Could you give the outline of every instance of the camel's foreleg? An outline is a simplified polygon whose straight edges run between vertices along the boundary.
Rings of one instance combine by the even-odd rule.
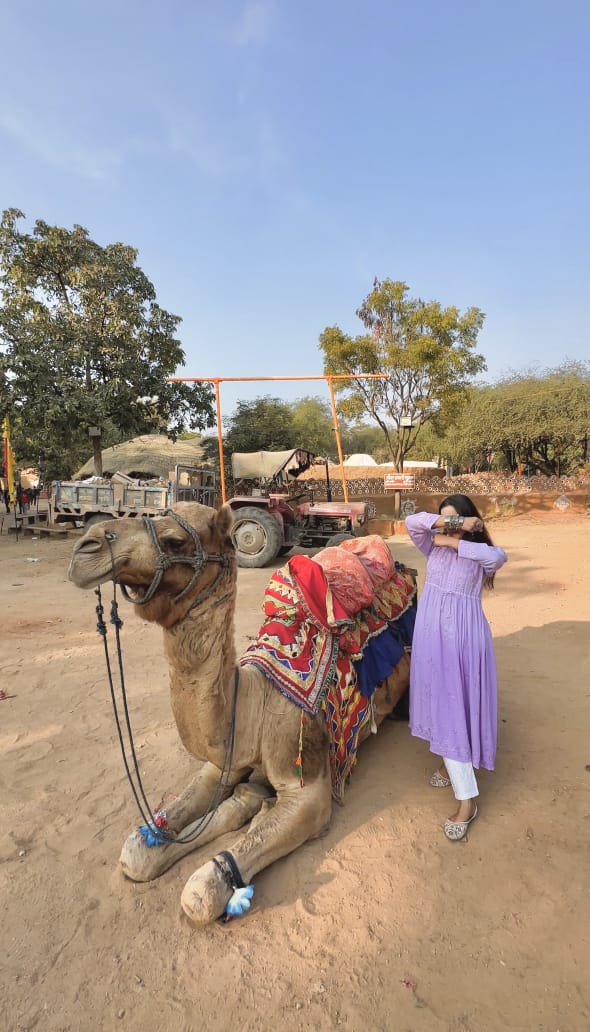
[[[202,818],[214,796],[221,772],[212,763],[206,763],[182,794],[171,805],[166,813],[169,829],[188,841],[166,843],[159,845],[148,846],[144,835],[137,829],[128,837],[122,848],[120,862],[126,876],[135,881],[149,881],[159,876],[181,858],[224,833],[238,829],[256,814],[270,790],[261,785],[237,784],[247,771],[234,771],[219,805],[210,818]],[[192,839],[192,834],[201,826],[202,830]]]
[[[166,806],[166,816],[170,830],[179,833],[206,812],[213,798],[218,794],[221,772],[217,766],[210,762],[205,762],[196,775],[178,797]],[[232,770],[225,789],[218,800],[221,802],[232,794],[235,786],[248,772],[241,770],[235,772]]]
[[[244,883],[248,885],[257,873],[275,861],[291,852],[307,840],[318,836],[328,825],[331,813],[331,784],[329,774],[323,774],[314,782],[303,787],[295,780],[277,789],[277,800],[253,820],[247,832],[229,848]],[[186,883],[180,902],[187,916],[196,924],[204,924],[219,918],[223,913],[233,891],[216,864],[211,860],[196,871]]]

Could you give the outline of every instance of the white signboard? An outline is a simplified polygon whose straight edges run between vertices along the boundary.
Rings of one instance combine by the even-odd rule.
[[[384,477],[384,486],[386,490],[411,490],[415,489],[415,475],[413,474],[393,473],[395,474],[386,474]]]

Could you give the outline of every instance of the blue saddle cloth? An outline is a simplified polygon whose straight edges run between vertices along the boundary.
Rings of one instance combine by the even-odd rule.
[[[370,698],[381,681],[385,680],[402,657],[405,651],[411,647],[416,616],[416,603],[414,602],[403,614],[394,621],[390,622],[383,632],[370,639],[365,646],[362,658],[354,663],[359,686],[363,697]]]

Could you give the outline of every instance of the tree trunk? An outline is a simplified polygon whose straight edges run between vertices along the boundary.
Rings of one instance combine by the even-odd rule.
[[[403,448],[398,444],[395,459],[395,471],[403,474],[404,464],[404,460],[405,454]],[[401,517],[401,490],[394,490],[394,518],[398,521]]]

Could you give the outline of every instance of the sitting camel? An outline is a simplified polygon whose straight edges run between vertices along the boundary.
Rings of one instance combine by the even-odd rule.
[[[218,511],[196,503],[179,503],[165,516],[153,519],[108,520],[89,529],[74,547],[68,577],[80,588],[92,589],[110,580],[116,581],[144,619],[161,624],[170,671],[172,709],[183,745],[193,757],[205,762],[185,790],[167,809],[166,820],[171,833],[164,843],[149,847],[144,828],[133,831],[124,844],[120,858],[124,873],[134,881],[147,881],[159,876],[183,856],[226,833],[248,826],[225,852],[201,866],[186,882],[180,902],[190,920],[200,925],[221,918],[237,884],[248,885],[259,871],[325,831],[331,818],[332,796],[328,734],[322,713],[306,720],[303,745],[304,788],[294,762],[301,740],[302,710],[279,691],[255,664],[236,666],[233,619],[236,597],[237,564],[231,537],[232,510],[224,506]],[[374,695],[374,723],[379,723],[393,709],[409,684],[409,661],[405,653]],[[220,801],[196,838],[187,841],[213,800]],[[234,739],[231,766],[227,771],[227,737]]]

